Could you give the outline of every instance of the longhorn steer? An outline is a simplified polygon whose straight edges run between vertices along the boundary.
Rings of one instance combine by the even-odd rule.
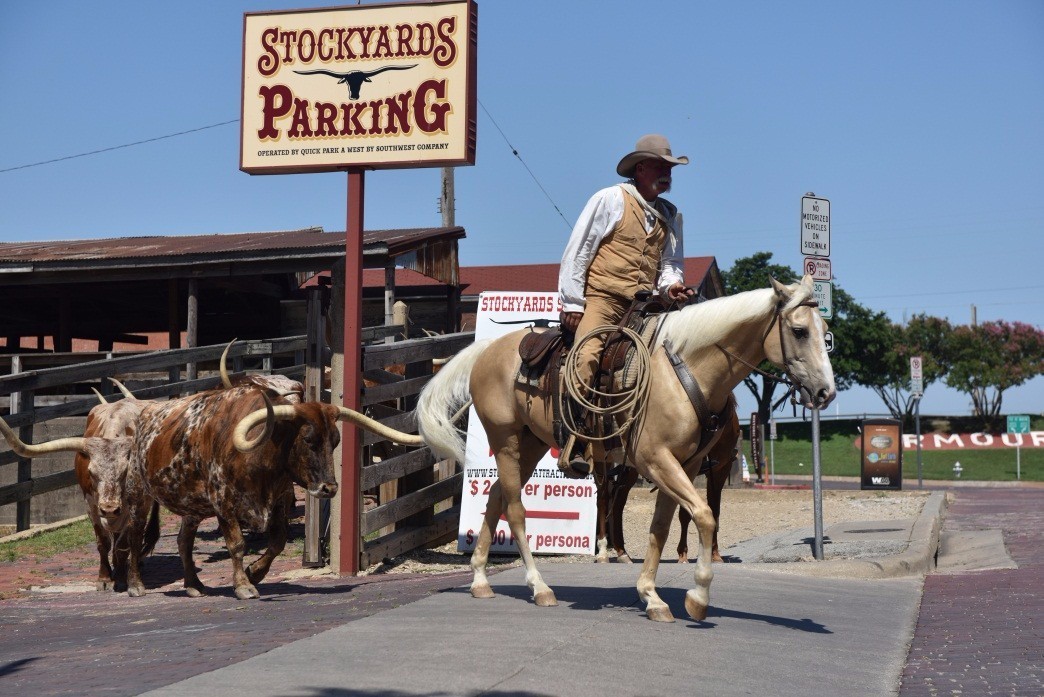
[[[100,559],[96,590],[126,590],[127,559],[128,553],[126,530],[129,523],[129,511],[138,503],[134,500],[141,492],[125,487],[129,464],[129,441],[136,431],[137,419],[141,411],[148,402],[138,400],[119,383],[113,380],[128,398],[109,404],[98,394],[102,403],[92,408],[87,417],[84,438],[106,439],[108,443],[85,441],[91,446],[76,451],[74,462],[76,477],[87,506],[87,513],[94,529]],[[159,536],[159,505],[153,502],[140,556],[151,554]]]
[[[243,417],[264,407],[268,400],[256,386],[244,386],[205,392],[164,403],[149,405],[142,410],[133,446],[134,466],[131,473],[150,496],[184,519],[177,543],[184,567],[186,592],[196,598],[207,591],[198,578],[192,556],[194,535],[201,521],[215,515],[232,559],[234,593],[241,599],[260,597],[254,585],[264,578],[273,560],[285,547],[288,515],[287,498],[295,482],[319,497],[333,497],[338,487],[334,475],[332,452],[339,442],[338,408],[320,403],[290,404],[276,394],[278,420],[266,427],[267,438],[254,444],[252,452],[240,452],[233,443],[233,430]],[[145,508],[138,506],[132,513],[128,595],[139,596],[144,593],[137,556],[144,527]],[[241,525],[268,532],[268,546],[262,556],[243,569],[244,542]]]
[[[130,399],[109,404],[99,395],[102,403],[94,407],[88,415],[85,437],[64,438],[37,445],[24,444],[6,423],[0,420],[0,431],[14,451],[24,457],[32,458],[55,452],[75,451],[75,474],[87,507],[87,514],[94,528],[99,556],[99,569],[96,584],[97,590],[120,590],[126,586],[130,511],[136,509],[151,513],[142,534],[138,537],[137,558],[150,554],[159,537],[159,506],[143,496],[138,486],[127,480],[130,473],[132,439],[138,414],[147,402],[137,401],[120,385]]]

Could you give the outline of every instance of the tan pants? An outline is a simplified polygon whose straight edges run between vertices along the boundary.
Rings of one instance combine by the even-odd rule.
[[[586,298],[585,310],[576,332],[576,340],[580,340],[585,334],[602,325],[617,325],[632,302],[611,296],[590,293]],[[586,385],[590,385],[598,366],[598,362],[607,336],[603,334],[595,337],[588,341],[582,346],[578,356],[579,363],[577,373],[578,378]]]

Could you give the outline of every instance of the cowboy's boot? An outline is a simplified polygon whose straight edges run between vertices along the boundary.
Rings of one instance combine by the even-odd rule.
[[[578,439],[574,433],[570,435],[560,453],[558,461],[558,466],[561,472],[568,478],[581,478],[589,475],[593,470],[593,457],[590,444]]]

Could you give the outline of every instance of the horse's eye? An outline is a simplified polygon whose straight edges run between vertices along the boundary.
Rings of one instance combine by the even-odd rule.
[[[807,339],[809,335],[808,329],[804,327],[792,326],[792,332],[795,338],[800,339]]]

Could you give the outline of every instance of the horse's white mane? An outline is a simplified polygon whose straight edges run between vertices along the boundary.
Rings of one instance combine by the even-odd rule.
[[[688,306],[677,312],[668,313],[663,320],[660,337],[671,342],[674,351],[684,355],[722,341],[734,327],[766,318],[775,310],[777,295],[772,287],[739,293]],[[811,297],[811,289],[798,282],[787,287],[794,293],[783,310],[789,310]]]

